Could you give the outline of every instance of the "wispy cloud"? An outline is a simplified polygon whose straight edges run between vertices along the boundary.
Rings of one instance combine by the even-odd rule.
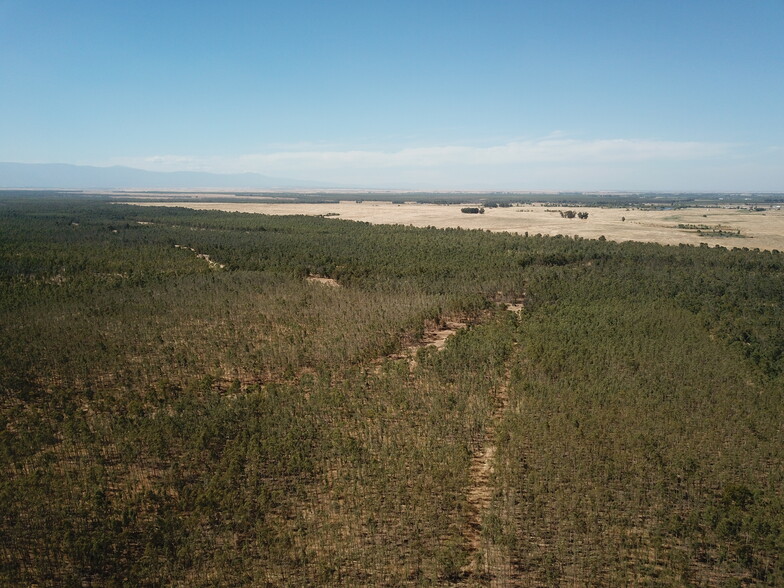
[[[253,172],[275,177],[321,182],[327,185],[347,185],[369,187],[406,187],[457,189],[588,189],[761,190],[782,190],[782,152],[770,147],[732,143],[638,139],[580,139],[556,132],[544,137],[479,145],[456,144],[407,147],[394,149],[368,148],[343,148],[333,145],[304,144],[274,146],[263,152],[224,156],[158,155],[117,159],[107,162],[158,171],[206,171],[220,173]]]
[[[736,147],[728,143],[618,139],[580,140],[555,136],[541,139],[514,141],[488,146],[447,145],[406,148],[394,150],[337,149],[291,149],[240,155],[233,157],[201,157],[177,155],[159,155],[142,158],[124,158],[115,162],[151,169],[162,170],[184,169],[223,172],[248,171],[273,174],[345,169],[434,168],[445,166],[500,166],[534,164],[583,164],[668,161],[686,161],[703,160],[730,155]]]
[[[454,145],[408,148],[392,151],[364,150],[288,151],[243,155],[237,162],[241,168],[329,169],[344,167],[373,168],[408,167],[430,167],[458,165],[498,165],[544,163],[592,163],[635,162],[659,160],[690,160],[710,158],[727,154],[733,148],[729,144],[618,139],[589,141],[572,139],[549,138],[540,140],[515,141],[493,146],[479,147]]]

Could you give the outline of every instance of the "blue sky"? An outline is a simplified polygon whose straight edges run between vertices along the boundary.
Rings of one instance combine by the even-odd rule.
[[[249,2],[0,0],[0,161],[124,165],[159,170],[251,171],[273,176],[368,187],[466,189],[784,191],[784,0],[638,1],[363,0]]]

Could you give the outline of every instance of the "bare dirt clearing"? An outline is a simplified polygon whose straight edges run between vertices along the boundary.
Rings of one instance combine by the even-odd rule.
[[[531,205],[520,205],[507,208],[487,208],[484,214],[465,214],[461,212],[462,205],[453,205],[381,202],[377,201],[325,203],[261,202],[246,203],[212,202],[132,201],[128,203],[146,206],[177,206],[195,209],[282,215],[327,215],[336,218],[380,224],[397,224],[423,227],[481,229],[500,232],[577,236],[595,239],[601,236],[614,241],[640,241],[667,244],[700,244],[784,250],[784,210],[775,206],[759,212],[734,208],[688,208],[673,210],[659,210]],[[560,211],[588,212],[588,219],[561,218]]]
[[[401,351],[379,359],[379,362],[385,359],[398,360],[404,359],[408,361],[409,369],[413,371],[417,365],[416,356],[419,349],[431,346],[440,351],[446,344],[447,339],[457,333],[458,331],[467,327],[469,323],[456,320],[447,320],[442,323],[432,323],[426,324],[424,334],[421,339],[408,345]]]
[[[342,286],[334,279],[326,277],[313,275],[308,275],[306,279],[308,283],[320,284],[325,286],[338,288]]]
[[[444,327],[426,331],[426,332],[421,344],[411,347],[415,350],[420,347],[433,346],[439,350],[444,347],[448,338],[456,333],[457,331],[467,327],[467,323],[451,321],[447,321]]]

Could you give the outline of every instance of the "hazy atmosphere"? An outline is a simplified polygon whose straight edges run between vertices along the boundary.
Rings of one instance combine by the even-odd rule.
[[[153,171],[196,171],[237,174],[248,172],[328,186],[413,189],[772,191],[784,191],[784,75],[784,38],[781,34],[784,6],[780,0],[745,2],[481,2],[477,1],[387,2],[69,2],[0,0],[0,161],[133,167]]]

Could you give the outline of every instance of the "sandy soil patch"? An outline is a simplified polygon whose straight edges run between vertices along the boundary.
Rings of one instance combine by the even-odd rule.
[[[433,346],[438,350],[440,350],[445,346],[447,339],[453,335],[459,330],[466,328],[468,326],[466,322],[448,321],[443,327],[437,329],[427,330],[421,343],[411,348],[414,352],[420,347]]]
[[[460,321],[445,321],[445,324],[427,324],[425,330],[424,334],[421,339],[407,346],[399,352],[390,355],[384,358],[379,358],[379,363],[385,359],[398,360],[404,359],[408,361],[409,367],[412,372],[416,367],[417,363],[416,359],[417,351],[422,348],[432,346],[438,351],[443,349],[448,339],[459,331],[467,327],[468,323]]]
[[[326,277],[313,275],[310,275],[306,277],[307,282],[326,286],[339,288],[340,284],[334,279]]]
[[[464,214],[460,210],[464,205],[449,205],[364,201],[366,202],[345,201],[321,204],[274,202],[235,203],[219,202],[138,202],[129,202],[140,205],[173,206],[278,215],[330,215],[335,218],[382,224],[395,224],[443,228],[454,227],[546,235],[565,235],[596,239],[603,235],[608,240],[655,242],[665,244],[700,244],[784,250],[784,210],[773,207],[761,212],[737,209],[711,208],[691,208],[676,210],[649,210],[614,208],[551,207],[540,205],[528,205],[489,209],[483,214]],[[698,235],[698,229],[687,229],[679,226],[691,225],[709,233],[711,228],[720,228],[725,234],[740,231],[740,236]],[[561,218],[560,211],[588,212],[588,219]]]

